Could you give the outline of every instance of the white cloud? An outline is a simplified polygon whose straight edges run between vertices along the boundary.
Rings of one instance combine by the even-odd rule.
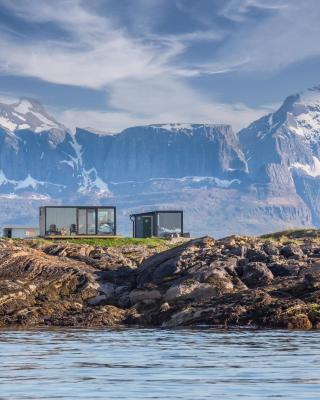
[[[159,123],[176,122],[199,123],[222,123],[231,124],[235,130],[245,127],[255,119],[271,111],[268,107],[253,109],[241,103],[233,104],[227,104],[216,102],[196,93],[184,83],[176,80],[161,79],[157,81],[144,81],[143,85],[138,81],[133,80],[118,82],[112,89],[109,102],[114,110],[106,112],[75,110],[68,110],[62,114],[62,122],[69,127],[79,126],[83,127],[92,126],[100,130],[117,132],[129,126]]]
[[[3,0],[2,6],[9,8],[12,13],[30,22],[55,24],[65,31],[65,38],[46,40],[31,38],[23,40],[5,29],[2,30],[0,40],[0,72],[35,77],[54,83],[84,86],[92,88],[102,88],[117,80],[127,79],[156,78],[160,75],[181,76],[187,77],[203,74],[223,73],[235,70],[274,70],[311,56],[320,55],[320,48],[318,44],[320,37],[320,9],[318,0],[301,1],[295,0],[227,0],[221,10],[211,10],[237,23],[236,27],[222,29],[215,26],[201,30],[194,30],[181,34],[156,34],[144,27],[135,36],[115,19],[98,15],[92,6],[89,11],[87,3],[83,3],[79,0],[31,1],[16,2]],[[177,56],[184,54],[193,42],[217,42],[225,40],[224,45],[212,57],[211,62],[203,62],[200,57],[187,64],[177,61]],[[139,0],[139,12],[145,8],[149,23],[152,17],[157,21],[157,16],[151,13],[150,9],[160,10],[159,4],[151,2],[147,8],[146,2]],[[270,11],[268,18],[260,18],[254,23],[246,23],[252,9]]]
[[[241,0],[243,1],[235,0],[231,0],[226,2],[220,13],[222,15],[229,19],[234,21],[241,22],[245,21],[248,17],[248,13],[253,9],[268,10],[278,10],[282,9],[287,8],[286,0]],[[295,1],[291,0],[289,1]]]
[[[17,100],[17,98],[9,94],[1,93],[0,96],[0,103],[8,104],[12,104],[16,102]]]
[[[222,60],[228,65],[243,59],[247,60],[240,69],[248,71],[257,71],[261,73],[277,71],[297,62],[316,56],[320,56],[320,48],[318,44],[320,39],[320,27],[319,23],[320,15],[319,0],[302,1],[298,0],[246,0],[242,2],[231,0],[223,10],[224,16],[239,23],[239,31],[226,44],[218,56]],[[252,9],[269,11],[269,18],[260,19],[255,23],[247,23]]]
[[[62,114],[63,122],[69,126],[92,126],[99,129],[117,131],[131,125],[170,121],[193,122],[231,123],[237,130],[268,111],[265,107],[252,109],[242,104],[226,104],[208,98],[188,83],[188,78],[202,74],[219,74],[236,70],[274,70],[311,56],[320,54],[318,43],[320,36],[319,14],[320,8],[315,0],[304,1],[290,0],[233,0],[224,2],[220,14],[235,23],[235,30],[228,32],[206,24],[206,29],[192,31],[182,34],[156,34],[145,28],[141,30],[140,35],[130,33],[114,19],[99,15],[89,3],[73,0],[40,1],[30,0],[19,1],[3,0],[1,5],[28,22],[57,25],[65,33],[64,38],[46,39],[35,37],[21,37],[7,29],[0,30],[0,72],[5,73],[35,77],[51,83],[72,85],[107,90],[110,95],[106,112],[75,110],[67,110]],[[204,41],[217,42],[225,40],[224,47],[204,63],[199,56],[190,64],[177,61],[178,56],[183,55],[190,46]],[[159,12],[159,1],[139,0],[139,5],[140,24],[142,24],[141,10],[145,9],[149,16],[148,21],[158,19],[153,7]],[[270,11],[270,16],[253,23],[247,23],[251,9]]]
[[[29,21],[42,22],[53,22],[65,30],[68,40],[62,39],[47,40],[31,39],[27,41],[16,40],[15,36],[9,35],[6,31],[2,32],[0,40],[0,70],[4,73],[31,76],[47,81],[59,84],[77,85],[93,88],[100,88],[118,79],[154,76],[162,72],[167,68],[165,64],[169,58],[182,51],[183,47],[176,42],[165,42],[161,48],[150,43],[146,43],[141,40],[130,37],[124,30],[114,26],[108,18],[101,17],[85,9],[78,0],[65,2],[58,0],[54,2],[38,2],[32,1],[18,2],[4,2],[17,15]]]

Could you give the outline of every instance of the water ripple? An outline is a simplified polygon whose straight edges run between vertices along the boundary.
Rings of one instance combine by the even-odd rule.
[[[176,399],[192,400],[197,399],[320,399],[320,332],[255,331],[199,329],[183,330],[121,329],[111,330],[56,330],[0,331],[0,399]]]

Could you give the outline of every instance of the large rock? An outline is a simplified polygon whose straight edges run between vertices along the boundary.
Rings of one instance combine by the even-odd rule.
[[[161,299],[161,295],[159,290],[141,290],[137,289],[130,292],[129,297],[132,305],[134,305],[137,303],[151,303],[153,302]]]
[[[272,273],[267,267],[264,263],[258,262],[254,262],[246,264],[243,270],[243,274],[241,277],[242,281],[249,287],[254,287],[266,285],[270,283],[273,279],[273,275]]]
[[[284,257],[294,259],[301,259],[303,256],[303,252],[299,246],[294,244],[288,244],[281,249],[281,253]]]

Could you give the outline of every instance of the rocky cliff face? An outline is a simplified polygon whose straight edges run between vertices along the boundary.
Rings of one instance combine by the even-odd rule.
[[[238,326],[305,329],[320,328],[320,252],[319,239],[306,236],[302,239],[286,242],[246,237],[231,237],[216,241],[209,237],[193,240],[161,252],[141,246],[131,246],[118,248],[62,243],[43,243],[35,241],[0,241],[0,327],[35,326],[73,326],[98,327],[123,325],[169,327],[204,325],[230,327]]]
[[[94,169],[105,182],[113,182],[120,183],[130,181],[144,181],[157,178],[183,178],[189,176],[202,176],[215,177],[219,179],[233,179],[246,173],[246,163],[237,138],[229,125],[198,125],[172,124],[172,126],[163,125],[145,126],[129,128],[116,135],[102,136],[78,129],[75,137],[77,142],[83,151],[81,155],[83,164],[87,170]]]
[[[317,87],[302,94],[288,97],[277,111],[254,122],[236,135],[228,125],[185,124],[159,124],[129,128],[119,133],[104,135],[78,128],[74,135],[47,114],[39,103],[26,99],[11,105],[0,105],[0,202],[5,210],[0,211],[0,223],[37,223],[38,205],[50,203],[81,204],[116,204],[119,210],[119,223],[122,233],[130,233],[129,213],[155,208],[181,208],[186,211],[185,228],[195,235],[209,233],[219,236],[234,233],[260,233],[285,227],[316,226],[320,225],[320,146],[320,92]],[[30,206],[27,213],[23,214],[26,204]]]
[[[247,128],[239,132],[240,141],[248,162],[251,183],[270,194],[274,192],[281,193],[287,193],[292,196],[300,197],[310,210],[311,217],[314,224],[319,225],[319,210],[320,156],[320,89],[316,87],[302,94],[288,97],[280,108],[274,113],[268,115],[254,122]]]

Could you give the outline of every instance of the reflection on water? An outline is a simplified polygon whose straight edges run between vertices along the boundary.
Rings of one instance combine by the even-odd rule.
[[[100,330],[0,331],[0,399],[218,399],[320,399],[320,332],[249,331],[199,330]]]

